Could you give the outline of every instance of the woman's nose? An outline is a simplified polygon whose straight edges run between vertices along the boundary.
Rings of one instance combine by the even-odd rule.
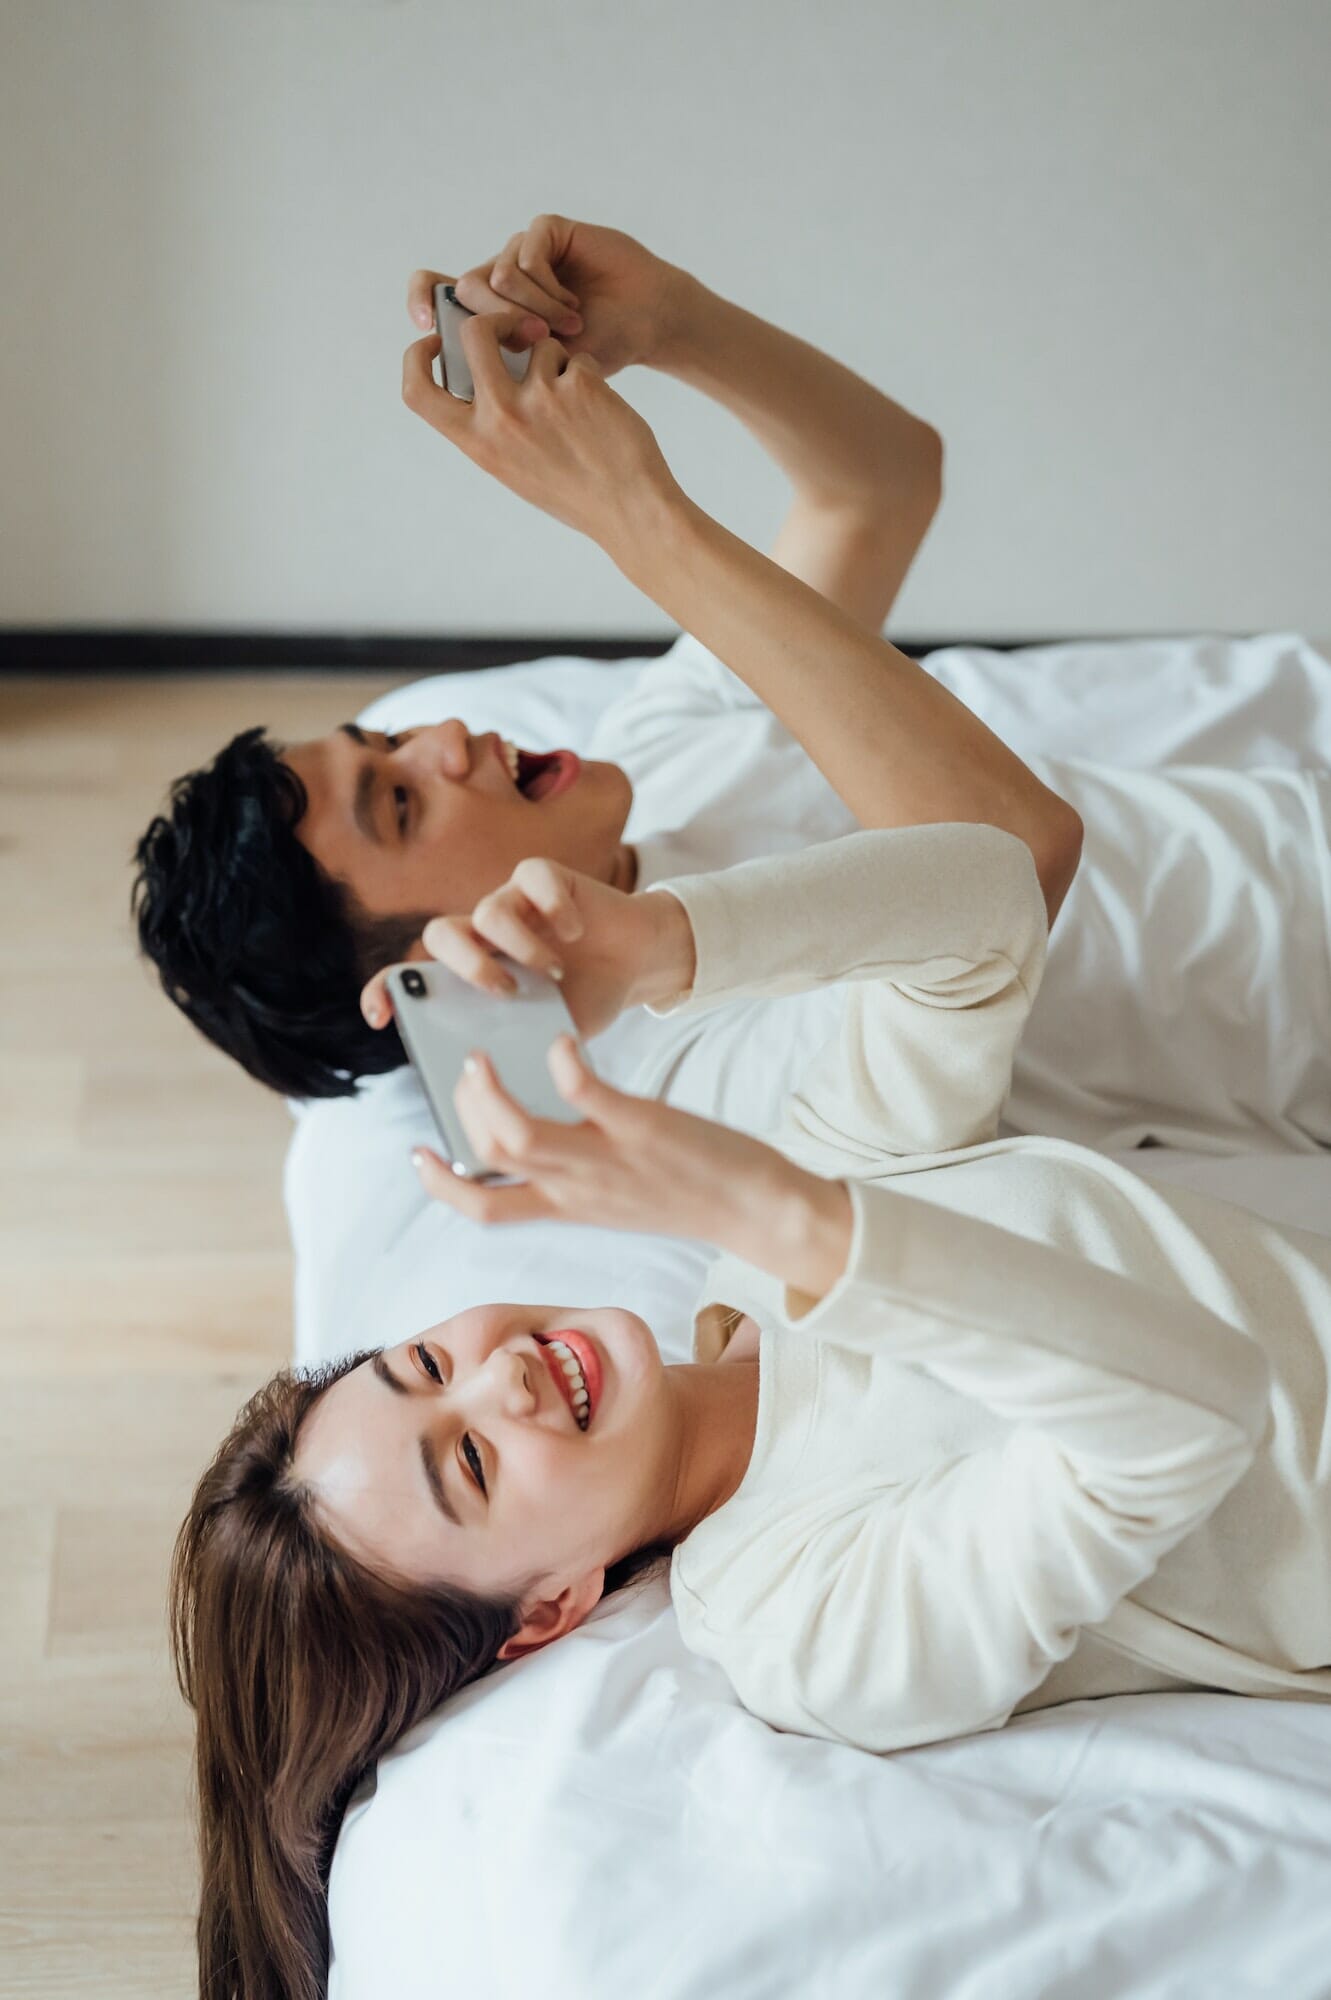
[[[489,1410],[509,1418],[529,1416],[540,1406],[539,1394],[533,1376],[537,1361],[514,1348],[495,1349],[472,1378],[472,1394],[479,1401],[482,1411]]]
[[[460,782],[468,776],[471,763],[471,740],[463,723],[456,717],[441,723],[414,731],[398,753],[425,776],[441,776]]]

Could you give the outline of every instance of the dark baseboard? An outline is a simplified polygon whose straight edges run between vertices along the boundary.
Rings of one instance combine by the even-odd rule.
[[[0,675],[180,675],[264,672],[398,674],[406,678],[511,664],[556,654],[602,659],[653,656],[665,651],[672,640],[653,637],[593,638],[565,635],[442,637],[424,635],[268,634],[244,631],[132,630],[117,628],[0,628]],[[893,640],[900,649],[914,656],[951,644],[986,644],[1005,650],[1050,640],[980,640],[971,639]]]

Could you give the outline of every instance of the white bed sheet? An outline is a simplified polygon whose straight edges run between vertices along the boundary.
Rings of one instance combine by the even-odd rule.
[[[741,1710],[720,1670],[683,1649],[662,1577],[610,1600],[580,1632],[466,1693],[395,1749],[346,1814],[329,1893],[334,1961],[329,2000],[416,2000],[463,1991],[473,2000],[617,2000],[630,1990],[648,2000],[775,2000],[775,1996],[917,2000],[1195,2000],[1245,1995],[1324,2000],[1331,1985],[1331,1708],[1206,1695],[1119,1698],[1039,1712],[994,1735],[884,1758],[773,1731]],[[1116,761],[1331,762],[1331,680],[1321,656],[1292,634],[1247,641],[1178,640],[994,654],[970,647],[932,656],[929,665],[1027,753],[1084,755],[1084,730],[1095,728],[1097,756]],[[514,1231],[481,1237],[451,1275],[447,1297],[411,1267],[414,1183],[401,1174],[395,1282],[376,1287],[363,1337],[392,1339],[493,1291],[492,1270],[507,1298],[585,1297],[575,1274],[597,1271],[595,1295],[637,1304],[681,1359],[701,1248],[658,1245],[646,1262],[632,1239]],[[1214,1159],[1153,1150],[1128,1157],[1132,1167],[1331,1234],[1331,1156]],[[297,1245],[328,1241],[327,1216],[295,1177]],[[401,1092],[379,1165],[405,1153],[415,1112],[403,1079],[383,1086]],[[370,717],[393,725],[429,713],[439,691],[403,690]],[[354,1106],[319,1106],[296,1137],[309,1144]],[[343,1193],[363,1200],[377,1160],[361,1158]],[[504,719],[452,684],[483,727]],[[1263,688],[1272,720],[1258,755],[1234,754],[1261,737]],[[307,1317],[304,1355],[325,1345]],[[327,1270],[305,1299],[330,1296]]]

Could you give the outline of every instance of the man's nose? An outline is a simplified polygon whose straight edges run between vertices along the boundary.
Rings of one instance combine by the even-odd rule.
[[[459,719],[451,718],[439,724],[421,728],[413,732],[397,754],[424,777],[441,776],[459,782],[468,776],[471,766],[471,741],[465,726]]]

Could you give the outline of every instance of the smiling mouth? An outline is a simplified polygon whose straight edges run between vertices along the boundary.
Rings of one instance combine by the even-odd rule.
[[[575,1352],[570,1340],[561,1334],[535,1336],[544,1353],[555,1380],[581,1430],[586,1431],[589,1427],[594,1408],[593,1387],[599,1392],[599,1368],[593,1367],[594,1359],[583,1336],[573,1335],[581,1352]],[[590,1387],[583,1364],[593,1378]]]
[[[521,750],[505,739],[499,738],[499,751],[509,776],[521,796],[529,802],[537,803],[556,797],[575,783],[581,771],[581,759],[570,749],[559,749],[545,754]]]

